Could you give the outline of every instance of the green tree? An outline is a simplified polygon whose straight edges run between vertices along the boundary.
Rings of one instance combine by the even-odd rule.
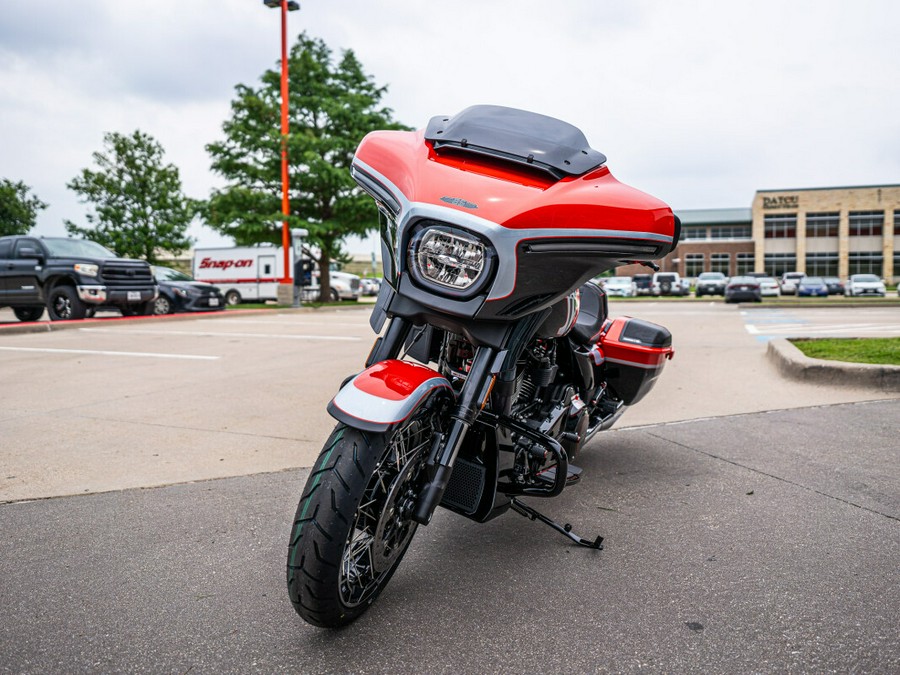
[[[35,196],[29,196],[30,187],[21,182],[14,182],[5,178],[0,178],[0,236],[10,235],[25,234],[35,225],[38,210],[47,208],[47,204],[43,202]]]
[[[163,165],[163,147],[151,136],[138,130],[128,136],[113,132],[104,135],[104,152],[92,153],[97,170],[85,169],[66,185],[81,196],[81,202],[93,205],[93,211],[85,215],[89,227],[80,227],[66,220],[66,229],[71,234],[86,237],[110,248],[121,256],[141,258],[155,264],[158,251],[168,251],[176,254],[190,247],[192,241],[185,235],[197,206],[183,195],[178,168],[171,164]]]
[[[392,119],[392,110],[379,104],[387,89],[375,84],[349,49],[337,60],[322,40],[300,35],[289,56],[289,134],[286,142],[289,164],[289,226],[309,230],[308,243],[320,252],[312,255],[320,267],[323,301],[329,287],[329,262],[341,258],[341,245],[346,235],[364,234],[378,225],[375,204],[357,188],[348,171],[356,148],[365,133],[378,129],[406,129]],[[282,209],[280,101],[280,68],[265,71],[258,89],[238,84],[230,118],[223,125],[225,140],[207,145],[214,170],[229,182],[225,188],[213,191],[203,213],[208,224],[221,233],[232,237],[239,246],[265,242],[282,243]]]

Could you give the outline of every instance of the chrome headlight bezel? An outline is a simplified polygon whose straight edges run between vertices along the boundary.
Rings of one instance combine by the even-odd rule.
[[[490,242],[482,236],[461,228],[436,221],[423,221],[414,228],[408,248],[406,267],[416,285],[430,292],[451,298],[468,299],[483,293],[489,284],[496,270],[496,251]],[[448,269],[458,269],[464,265],[467,269],[466,276],[472,279],[467,285],[455,285],[454,281],[442,281],[422,267],[430,257],[436,254],[425,250],[430,247],[455,245],[477,255],[463,259],[452,255],[450,260],[440,262]],[[477,270],[476,274],[472,277],[473,270]]]

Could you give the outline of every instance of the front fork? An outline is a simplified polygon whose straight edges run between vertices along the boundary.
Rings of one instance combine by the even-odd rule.
[[[454,463],[468,431],[475,422],[479,412],[486,404],[494,380],[498,350],[490,347],[478,347],[465,383],[460,393],[456,407],[451,414],[451,424],[446,433],[436,435],[427,466],[429,479],[420,495],[412,516],[417,522],[427,525],[430,521],[434,511],[442,498],[451,476]]]
[[[428,480],[417,501],[412,517],[419,523],[428,524],[449,482],[455,460],[468,432],[488,398],[495,375],[502,366],[503,359],[498,357],[506,353],[496,348],[483,346],[477,348],[472,364],[458,398],[455,409],[450,414],[451,425],[445,432],[435,436],[427,464]],[[384,360],[397,358],[412,328],[412,323],[401,317],[393,317],[384,335],[378,338],[366,362],[367,367]]]

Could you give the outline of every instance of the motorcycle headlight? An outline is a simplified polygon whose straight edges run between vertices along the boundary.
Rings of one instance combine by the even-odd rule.
[[[427,227],[414,236],[409,251],[408,266],[414,278],[419,282],[445,291],[449,294],[463,297],[472,296],[484,288],[490,275],[494,253],[492,248],[470,233],[454,228],[439,226]]]

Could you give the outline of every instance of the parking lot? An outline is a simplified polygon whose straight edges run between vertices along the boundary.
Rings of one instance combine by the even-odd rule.
[[[324,410],[343,378],[361,367],[373,341],[366,307],[349,306],[345,309],[313,311],[259,311],[135,320],[110,319],[75,324],[66,330],[32,334],[0,335],[0,369],[14,386],[5,386],[0,394],[0,432],[4,441],[5,475],[0,477],[0,501],[150,486],[310,466],[334,422]],[[784,335],[785,325],[835,335],[853,332],[846,313],[829,310],[741,310],[718,303],[613,302],[613,311],[637,316],[668,326],[674,335],[675,357],[649,397],[625,415],[618,426],[634,426],[715,416],[881,398],[882,394],[866,390],[829,389],[783,380],[765,358],[765,338]],[[855,309],[854,318],[867,330],[898,334],[899,307]]]
[[[483,527],[443,512],[419,535],[383,599],[362,621],[336,635],[309,628],[293,615],[283,585],[283,560],[291,516],[308,469],[333,424],[324,407],[344,377],[361,366],[373,340],[365,308],[236,312],[212,316],[86,322],[61,331],[0,335],[0,535],[5,543],[0,598],[8,619],[0,629],[1,671],[355,672],[636,671],[772,672],[846,670],[896,673],[900,497],[896,436],[900,400],[871,390],[810,385],[783,380],[765,357],[766,340],[787,335],[898,335],[900,307],[744,309],[719,303],[613,302],[613,312],[649,319],[672,329],[676,354],[654,391],[585,452],[586,479],[546,509],[591,535],[597,529],[610,544],[602,553],[579,551],[513,514]]]

